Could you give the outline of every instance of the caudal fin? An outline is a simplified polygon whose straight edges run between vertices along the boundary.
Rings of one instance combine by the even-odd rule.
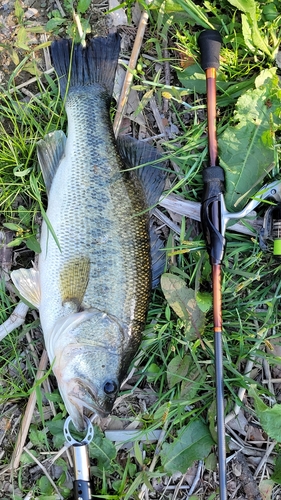
[[[69,88],[93,85],[97,83],[104,87],[110,97],[112,94],[120,47],[120,36],[116,33],[110,34],[106,37],[97,37],[90,40],[85,48],[80,44],[73,45],[71,40],[65,39],[54,41],[51,46],[51,54],[55,70],[60,80],[60,88],[61,96],[64,97],[69,79]]]

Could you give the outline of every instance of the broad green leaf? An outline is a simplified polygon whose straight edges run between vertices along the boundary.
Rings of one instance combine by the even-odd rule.
[[[279,484],[281,484],[281,455],[279,454],[276,459],[275,464],[274,471],[272,475],[271,474],[271,479],[275,482]]]
[[[139,442],[137,441],[135,441],[134,446],[134,450],[136,461],[140,464],[138,465],[143,466],[143,457],[142,452],[140,448]]]
[[[151,363],[148,368],[147,370],[146,377],[148,382],[150,383],[154,382],[156,377],[159,373],[160,371],[160,367],[155,363]]]
[[[34,464],[34,460],[32,458],[28,453],[24,452],[21,456],[20,461],[22,465],[30,464]],[[29,452],[35,457],[39,456],[38,455],[37,451],[30,449]]]
[[[89,454],[91,458],[97,458],[97,465],[100,470],[108,469],[111,461],[116,457],[116,449],[114,445],[111,441],[104,437],[102,433],[99,428],[95,425],[94,436],[93,440],[89,446]]]
[[[23,243],[23,239],[21,238],[15,238],[15,239],[7,244],[7,247],[15,247],[21,245]]]
[[[170,474],[177,472],[185,473],[188,468],[197,460],[201,460],[209,455],[211,448],[214,443],[207,426],[199,420],[196,420],[191,422],[188,426],[183,428],[178,434],[178,437],[171,443],[164,443],[161,452],[160,451],[162,465],[167,473]]]
[[[206,458],[205,463],[205,468],[210,471],[214,471],[213,472],[217,469],[217,458],[215,454],[214,453],[210,453],[210,455]]]
[[[192,400],[198,393],[199,390],[204,386],[204,382],[207,376],[207,373],[200,374],[198,367],[194,364],[192,364],[186,376],[185,380],[182,381],[180,394],[182,398],[188,398],[188,400]]]
[[[89,7],[91,3],[91,0],[79,0],[77,6],[77,12],[82,14],[86,12]]]
[[[45,28],[47,32],[51,32],[52,31],[58,27],[59,27],[66,21],[62,18],[53,18],[48,21]]]
[[[256,193],[262,184],[263,180],[274,164],[274,138],[276,130],[281,127],[280,112],[281,108],[280,101],[280,88],[275,76],[269,82],[268,75],[266,84],[255,89],[248,91],[238,99],[235,114],[236,125],[229,125],[219,139],[220,161],[225,171],[226,181],[226,192],[225,199],[228,210],[240,209],[250,197]]]
[[[18,214],[22,224],[26,225],[24,226],[29,226],[31,222],[31,216],[30,211],[25,208],[24,206],[20,205],[18,208]]]
[[[271,408],[264,404],[254,386],[249,387],[249,395],[254,398],[255,408],[256,412],[261,425],[263,429],[268,435],[271,438],[281,443],[281,404],[276,404]]]
[[[32,443],[35,447],[41,447],[43,446],[41,445],[46,443],[46,430],[41,430],[37,429],[34,425],[32,425],[29,432],[29,438]]]
[[[170,362],[167,367],[167,380],[169,388],[171,388],[179,382],[181,382],[183,378],[186,374],[187,375],[191,359],[190,356],[186,355],[182,358],[180,355],[176,355]]]
[[[21,48],[25,50],[29,50],[28,43],[28,37],[26,29],[24,26],[21,26],[18,31],[17,35],[16,44],[19,48]]]
[[[22,21],[24,14],[24,10],[22,6],[22,4],[20,0],[15,0],[14,9],[15,16],[20,24]]]
[[[194,63],[183,70],[177,70],[177,75],[183,87],[187,90],[201,94],[206,94],[206,78],[205,73],[197,62]],[[227,89],[233,82],[230,83],[223,80],[222,78],[222,74],[218,73],[217,78],[217,84],[218,88],[222,91],[226,91]]]
[[[40,253],[41,252],[41,248],[39,243],[34,235],[31,236],[25,240],[26,242],[27,247],[32,251],[36,253]]]
[[[196,301],[198,306],[203,313],[205,313],[209,311],[211,309],[213,300],[212,298],[212,294],[208,292],[197,292],[196,295]]]
[[[272,57],[272,52],[268,44],[268,40],[262,36],[261,32],[255,19],[253,21],[249,13],[248,15],[242,14],[242,30],[245,42],[248,47],[252,52],[256,52],[256,49],[259,49],[270,57]]]
[[[60,497],[56,494],[54,495],[41,495],[37,497],[37,500],[59,500]]]
[[[21,229],[22,228],[18,225],[13,223],[3,223],[3,226],[13,231],[20,231]]]
[[[202,331],[204,326],[205,315],[199,308],[196,302],[194,290],[187,287],[183,279],[175,275],[168,273],[164,273],[161,278],[161,287],[167,301],[178,316],[185,321],[187,339],[190,339],[198,337]]]
[[[151,9],[162,9],[165,13],[172,14],[180,12],[182,16],[182,21],[185,23],[186,19],[183,14],[187,15],[189,19],[189,24],[191,20],[198,25],[208,29],[209,28],[214,29],[214,27],[208,19],[203,10],[201,6],[197,5],[191,0],[157,0],[151,3]]]
[[[230,4],[231,4],[244,13],[241,17],[242,17],[242,31],[246,46],[253,52],[256,52],[256,48],[260,50],[272,58],[273,56],[273,52],[268,44],[267,39],[263,37],[260,29],[257,22],[259,14],[257,10],[257,5],[255,0],[228,0]]]
[[[247,17],[246,15],[242,14],[241,18],[242,20],[242,31],[245,43],[248,48],[251,52],[255,52],[255,49],[252,38],[252,30]]]
[[[53,491],[53,487],[50,482],[46,476],[42,476],[39,480],[38,483],[39,491],[47,495],[51,495]]]
[[[228,0],[228,2],[239,10],[240,10],[245,13],[249,13],[253,18],[256,16],[256,4],[255,0]]]

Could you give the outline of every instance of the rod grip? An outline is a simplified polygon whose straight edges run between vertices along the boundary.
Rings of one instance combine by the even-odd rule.
[[[209,68],[213,68],[218,69],[219,67],[219,57],[222,40],[221,36],[219,32],[215,30],[208,29],[201,32],[198,38],[198,44],[200,48],[201,56],[201,65],[204,71]]]

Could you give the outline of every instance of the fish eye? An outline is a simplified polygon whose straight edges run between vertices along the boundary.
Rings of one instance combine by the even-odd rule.
[[[118,387],[117,386],[116,382],[112,380],[109,380],[105,382],[103,389],[106,395],[112,395],[117,392]]]

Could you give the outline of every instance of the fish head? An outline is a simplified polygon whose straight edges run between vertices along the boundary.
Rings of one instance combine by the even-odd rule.
[[[64,341],[59,334],[60,341],[53,347],[54,364],[53,371],[57,379],[59,389],[67,410],[76,428],[82,431],[85,427],[84,412],[85,408],[103,417],[107,416],[112,410],[123,376],[122,354],[123,332],[119,324],[107,315],[98,312],[91,315],[78,318],[78,314],[82,315],[83,313],[73,314],[73,329],[69,328],[64,333]],[[71,323],[69,317],[64,323]]]

